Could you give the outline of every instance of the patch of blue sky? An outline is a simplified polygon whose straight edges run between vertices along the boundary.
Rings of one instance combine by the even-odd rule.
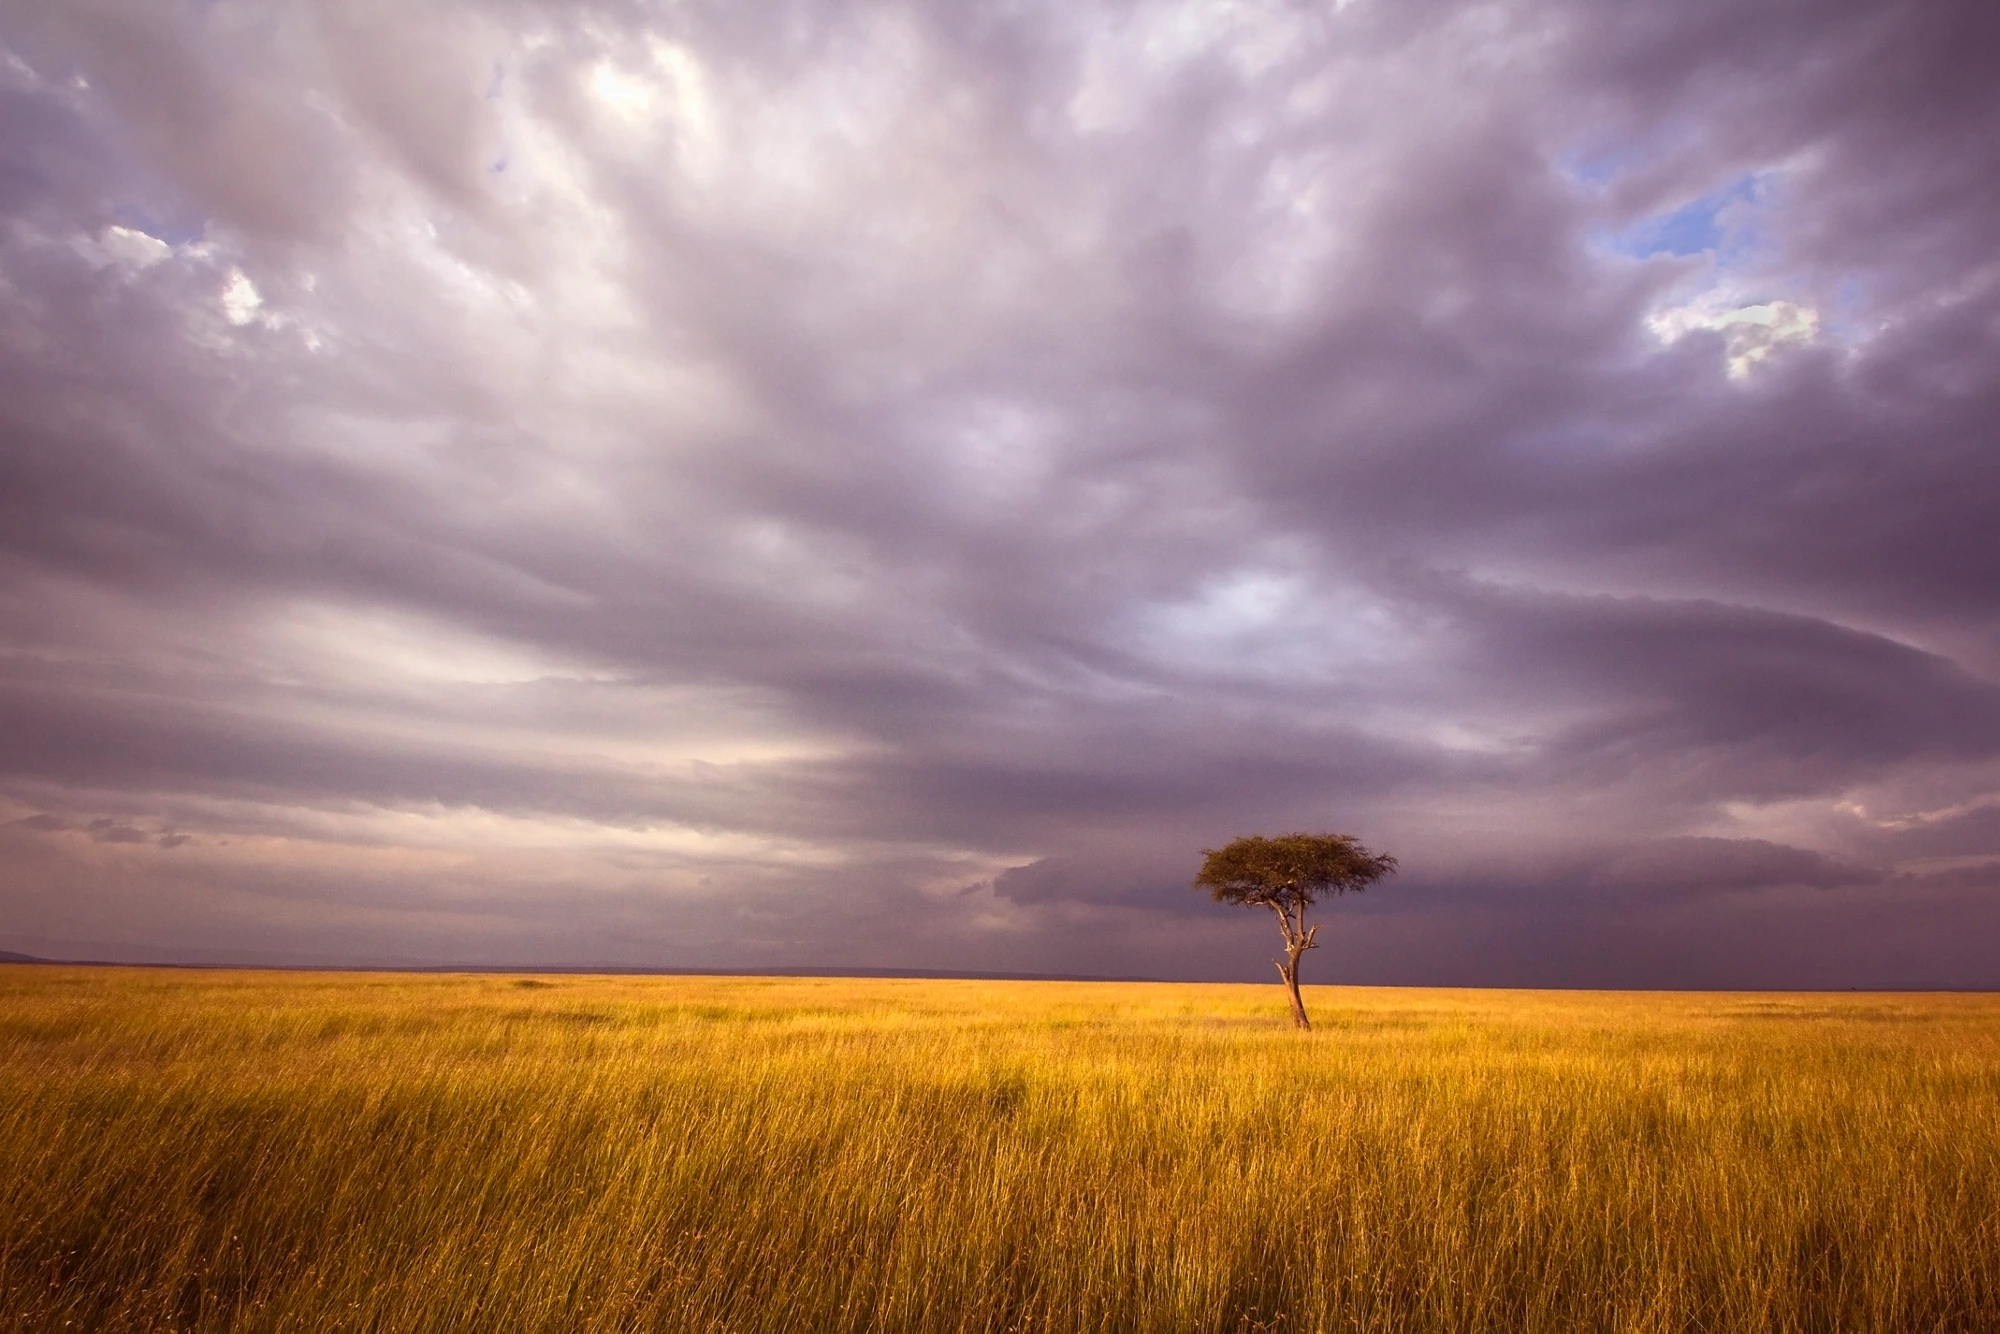
[[[1633,151],[1618,150],[1592,154],[1574,153],[1564,157],[1557,164],[1559,170],[1566,176],[1577,183],[1595,188],[1606,185],[1629,165],[1638,160],[1639,155]]]
[[[1598,233],[1595,240],[1607,251],[1630,258],[1643,259],[1664,255],[1679,257],[1711,253],[1724,262],[1753,243],[1752,230],[1739,218],[1724,217],[1733,206],[1757,204],[1763,192],[1763,175],[1748,172],[1723,187],[1668,211],[1642,218],[1622,228]]]
[[[1842,342],[1849,343],[1862,341],[1877,324],[1877,317],[1873,317],[1870,286],[1859,276],[1850,275],[1841,280],[1834,289],[1833,301],[1820,307],[1821,331]]]

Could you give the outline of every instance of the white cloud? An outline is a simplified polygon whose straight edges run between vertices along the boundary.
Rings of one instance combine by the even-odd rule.
[[[118,225],[107,226],[96,238],[85,237],[77,243],[77,250],[96,267],[115,264],[133,270],[144,270],[172,256],[174,249],[165,242],[143,231]]]
[[[1664,343],[1671,344],[1691,331],[1704,330],[1723,333],[1729,376],[1741,379],[1783,346],[1811,344],[1819,335],[1820,319],[1817,309],[1782,300],[1735,306],[1729,298],[1711,294],[1691,303],[1661,311],[1648,318],[1648,327]]]
[[[224,314],[231,324],[241,326],[259,319],[263,300],[253,281],[239,269],[232,269],[221,295],[221,303]]]

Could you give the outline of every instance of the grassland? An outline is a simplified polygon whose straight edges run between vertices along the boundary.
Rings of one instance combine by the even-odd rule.
[[[0,1330],[1285,1330],[2000,1330],[2000,996],[1521,993],[1308,988],[1319,1031],[1294,1034],[1277,987],[814,980],[215,973],[0,966]]]

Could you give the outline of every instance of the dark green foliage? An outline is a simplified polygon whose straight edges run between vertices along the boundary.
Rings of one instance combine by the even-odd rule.
[[[1262,906],[1307,907],[1323,896],[1358,891],[1397,869],[1394,856],[1372,853],[1351,835],[1294,833],[1273,837],[1249,836],[1236,839],[1221,849],[1204,849],[1205,860],[1194,882],[1195,887],[1208,889],[1216,900]]]

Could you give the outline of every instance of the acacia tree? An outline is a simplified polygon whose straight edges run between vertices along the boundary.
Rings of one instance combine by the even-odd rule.
[[[1250,836],[1238,838],[1220,849],[1204,849],[1204,861],[1192,887],[1209,890],[1214,900],[1270,908],[1278,918],[1285,944],[1285,959],[1275,963],[1287,988],[1296,1027],[1309,1030],[1311,1026],[1299,991],[1298,970],[1302,953],[1317,946],[1318,925],[1306,925],[1307,910],[1321,897],[1361,890],[1397,869],[1395,857],[1371,852],[1351,835],[1294,833],[1275,837]]]

